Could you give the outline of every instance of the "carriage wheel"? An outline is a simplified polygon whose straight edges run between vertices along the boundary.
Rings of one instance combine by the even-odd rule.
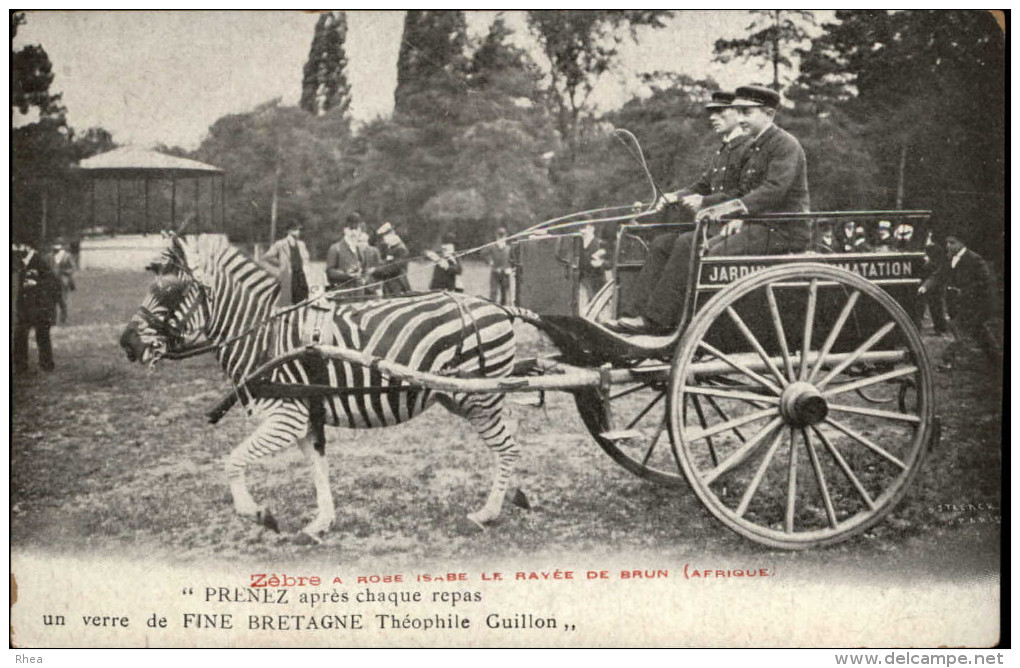
[[[670,486],[683,486],[684,480],[669,441],[666,412],[668,385],[668,368],[664,363],[649,361],[636,366],[637,371],[644,369],[650,372],[646,381],[614,385],[605,394],[591,387],[575,392],[575,401],[581,417],[594,439],[611,458],[634,475],[658,484]]]
[[[783,265],[754,274],[724,289],[701,309],[681,341],[670,376],[668,424],[679,465],[698,497],[719,520],[740,534],[768,546],[793,549],[839,542],[876,524],[900,501],[922,464],[934,420],[931,368],[923,343],[910,317],[889,294],[861,277],[838,268],[816,264]],[[899,411],[878,407],[859,394],[891,381],[910,387],[911,400],[899,402]],[[682,409],[694,398],[713,398],[728,418],[708,417],[708,423]],[[860,328],[844,327],[853,312],[859,313]]]

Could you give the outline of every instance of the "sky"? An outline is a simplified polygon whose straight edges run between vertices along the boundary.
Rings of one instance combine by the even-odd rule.
[[[226,114],[247,112],[262,103],[280,97],[284,104],[296,104],[300,98],[302,72],[314,31],[316,14],[294,11],[166,11],[160,12],[30,11],[27,24],[20,27],[14,47],[41,43],[53,63],[55,76],[50,91],[62,93],[69,124],[77,130],[99,125],[110,131],[118,143],[151,146],[160,143],[195,149],[212,123]],[[771,78],[752,65],[712,63],[712,46],[717,38],[741,36],[752,19],[743,11],[680,11],[665,29],[641,31],[637,45],[626,38],[620,48],[620,67],[602,78],[592,100],[603,110],[616,108],[641,90],[638,73],[659,70],[714,77],[724,88]],[[360,122],[391,113],[403,16],[401,11],[348,11],[348,75],[352,88],[352,116]],[[507,12],[508,24],[518,31],[518,42],[542,61],[526,31],[521,12]],[[496,12],[467,12],[470,33],[483,36]],[[15,125],[31,119],[15,118]]]

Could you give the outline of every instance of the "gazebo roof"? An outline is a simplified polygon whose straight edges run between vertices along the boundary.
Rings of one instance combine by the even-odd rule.
[[[224,173],[220,168],[192,160],[163,154],[156,151],[127,146],[115,149],[80,161],[77,167],[86,175],[98,178],[187,178],[210,177]]]

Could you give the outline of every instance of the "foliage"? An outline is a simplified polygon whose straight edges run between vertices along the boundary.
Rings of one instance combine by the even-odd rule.
[[[568,160],[572,161],[576,154],[580,131],[586,116],[591,114],[589,99],[600,77],[612,68],[618,54],[618,46],[623,40],[622,32],[628,30],[631,37],[636,40],[636,28],[641,27],[662,28],[673,12],[662,10],[577,10],[573,11],[551,10],[534,10],[527,13],[527,21],[550,64],[549,74],[550,80],[548,92],[556,110],[557,128],[568,149]]]
[[[828,109],[839,109],[861,126],[883,190],[881,205],[932,209],[943,227],[964,225],[972,230],[974,245],[992,257],[1001,252],[1004,214],[1005,134],[1004,37],[992,17],[983,10],[960,11],[837,11],[837,22],[823,25],[825,31],[805,54],[797,95],[823,113]]]
[[[780,72],[783,67],[788,70],[793,68],[792,55],[810,38],[804,25],[816,25],[813,13],[808,10],[750,10],[751,14],[755,17],[746,30],[751,33],[746,37],[733,39],[720,39],[715,42],[716,61],[729,64],[735,57],[745,61],[762,59],[772,70],[772,88],[777,91],[782,90],[784,77]]]
[[[341,115],[346,113],[351,103],[350,85],[346,76],[347,58],[345,48],[347,29],[346,12],[342,11],[324,12],[317,21],[308,59],[304,67],[300,107],[306,111],[315,115],[321,115],[334,109]]]
[[[318,118],[297,107],[281,106],[276,99],[246,113],[229,115],[217,120],[200,146],[190,157],[219,166],[226,171],[226,207],[227,233],[233,238],[269,244],[270,220],[274,188],[279,192],[279,218],[285,222],[294,217],[304,220],[310,248],[319,255],[339,234],[339,223],[344,217],[337,209],[338,190],[345,181],[343,148],[347,145],[350,133],[347,121],[335,109]]]

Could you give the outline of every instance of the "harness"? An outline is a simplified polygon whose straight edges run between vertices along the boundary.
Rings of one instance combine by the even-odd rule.
[[[451,299],[452,299],[458,308],[460,315],[462,329],[465,329],[469,322],[477,341],[476,350],[480,366],[479,370],[479,374],[484,376],[487,368],[482,342],[481,332],[477,322],[474,316],[466,305],[462,294],[451,292],[444,293]],[[460,337],[453,357],[444,370],[448,370],[457,364],[458,360],[463,356],[463,351],[466,337]]]

